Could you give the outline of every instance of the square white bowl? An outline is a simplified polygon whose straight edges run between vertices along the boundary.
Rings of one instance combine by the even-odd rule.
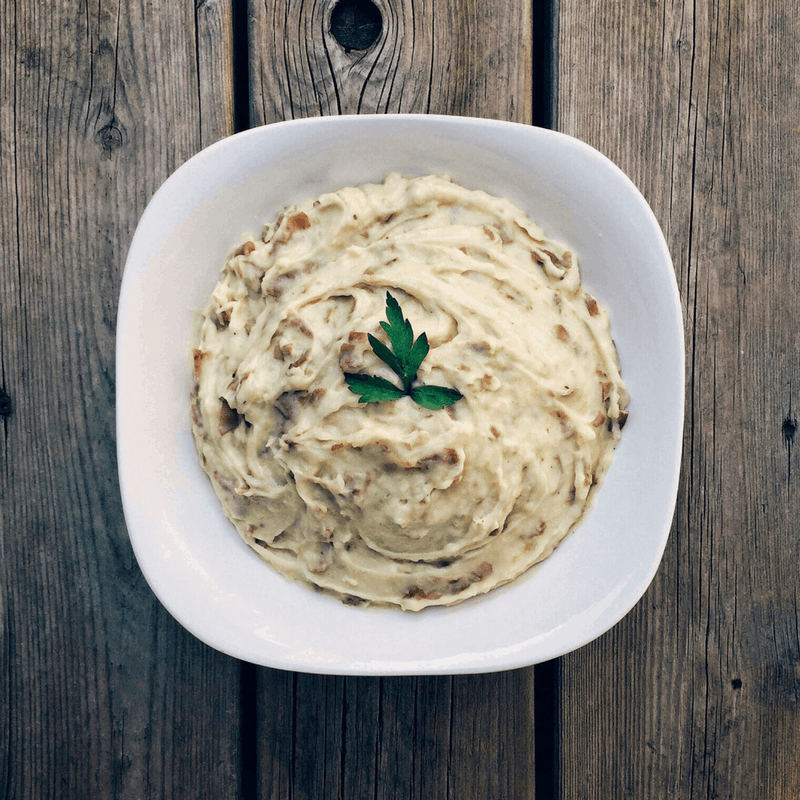
[[[684,346],[681,308],[673,265],[658,223],[639,191],[613,163],[585,143],[555,132],[507,122],[444,116],[382,115],[319,118],[278,123],[241,133],[214,144],[182,165],[152,197],[133,238],[123,276],[117,325],[117,427],[119,475],[126,521],[137,560],[154,593],[181,624],[211,647],[255,664],[307,672],[376,675],[487,672],[524,666],[557,657],[592,640],[617,623],[641,597],[655,574],[667,541],[677,495],[684,410]],[[225,516],[198,461],[190,429],[188,345],[192,309],[202,306],[216,283],[225,258],[244,233],[257,232],[286,205],[345,186],[382,180],[392,170],[411,176],[445,171],[461,184],[512,198],[551,236],[577,252],[584,283],[612,313],[612,329],[631,396],[630,417],[609,474],[586,518],[549,558],[514,583],[459,605],[413,613],[390,609],[357,609],[283,579],[246,546]]]

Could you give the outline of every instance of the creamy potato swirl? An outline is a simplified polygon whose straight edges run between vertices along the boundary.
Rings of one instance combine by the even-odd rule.
[[[583,289],[575,256],[550,239],[511,201],[461,187],[442,174],[409,179],[393,173],[382,183],[342,189],[287,208],[257,237],[247,237],[225,264],[220,280],[199,317],[194,339],[193,432],[203,465],[226,512],[245,541],[280,574],[334,594],[350,604],[393,604],[409,610],[455,603],[514,579],[553,551],[584,514],[611,462],[628,402],[606,311]],[[426,410],[408,398],[362,405],[343,379],[346,371],[398,379],[371,351],[368,332],[389,343],[382,329],[387,289],[398,301],[417,334],[426,332],[431,348],[418,373],[419,382],[456,388],[464,398],[442,410]]]

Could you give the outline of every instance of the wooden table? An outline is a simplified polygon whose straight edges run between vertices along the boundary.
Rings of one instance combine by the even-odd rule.
[[[163,798],[517,799],[718,798],[796,800],[800,795],[800,513],[797,418],[800,401],[800,6],[781,0],[750,4],[715,0],[559,0],[547,6],[525,0],[374,0],[383,18],[380,38],[369,50],[344,49],[330,33],[331,0],[134,0],[130,2],[1,0],[0,25],[0,465],[3,511],[0,544],[0,793],[4,799]],[[587,141],[619,164],[642,190],[666,233],[683,299],[687,348],[687,408],[682,476],[674,525],[662,565],[646,596],[622,622],[599,640],[557,661],[506,673],[458,677],[378,678],[321,677],[253,667],[211,650],[182,629],[153,597],[133,557],[122,514],[115,464],[114,344],[116,305],[125,255],[140,214],[161,182],[196,151],[240,129],[288,118],[367,112],[415,112],[484,116],[552,127]]]

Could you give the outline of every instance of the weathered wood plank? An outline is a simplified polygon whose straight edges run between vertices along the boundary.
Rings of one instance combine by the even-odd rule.
[[[295,796],[331,800],[431,800],[447,797],[481,800],[492,796],[508,800],[529,800],[535,796],[533,732],[533,669],[486,675],[425,677],[353,678],[292,674],[274,670],[259,670],[258,728],[260,796],[270,800]]]
[[[329,678],[259,670],[259,771],[262,797],[368,798],[425,800],[443,798],[534,798],[533,669],[498,675],[409,678]],[[375,0],[383,19],[383,32],[371,50],[347,52],[330,33],[330,14],[335,1],[290,0],[282,4],[251,2],[251,119],[254,124],[329,114],[420,112],[481,116],[531,122],[532,72],[531,19],[529,4],[520,0],[489,5],[460,0],[432,3],[415,0]]]
[[[488,798],[503,798],[509,800],[527,800],[536,796],[534,737],[534,672],[533,668],[493,674],[453,677],[452,714],[449,735],[451,740],[448,797],[483,799]]]
[[[289,0],[282,4],[250,0],[251,91],[251,121],[256,125],[286,119],[335,114],[374,113],[436,113],[488,117],[523,122],[531,121],[532,73],[531,19],[529,2],[521,0],[489,4],[465,0],[374,0],[383,18],[383,32],[373,47],[365,51],[345,51],[330,33],[330,14],[336,0]]]
[[[590,3],[560,0],[558,128],[592,143],[623,167],[644,192],[667,234],[683,298],[686,318],[688,389],[683,472],[676,518],[664,563],[645,599],[624,622],[599,641],[564,659],[561,713],[561,792],[564,797],[792,798],[800,796],[800,619],[798,456],[794,446],[800,380],[798,262],[800,251],[800,142],[797,103],[800,80],[796,49],[800,24],[783,3],[655,2]]]
[[[200,644],[173,621],[154,598],[137,567],[125,530],[116,475],[114,420],[114,335],[119,282],[128,245],[145,203],[169,173],[201,147],[232,130],[230,59],[225,53],[231,11],[223,4],[131,3],[3,2],[0,6],[0,175],[0,289],[2,301],[0,380],[14,402],[14,413],[0,424],[0,479],[2,483],[2,611],[0,793],[9,798],[90,798],[235,797],[239,789],[238,664]]]

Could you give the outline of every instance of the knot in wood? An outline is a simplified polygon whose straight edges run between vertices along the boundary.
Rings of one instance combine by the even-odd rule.
[[[367,50],[379,39],[382,29],[382,18],[379,8],[370,0],[341,0],[333,8],[330,20],[330,32],[339,45],[347,52],[354,50]]]
[[[102,149],[106,156],[110,158],[113,151],[123,145],[123,137],[121,129],[112,123],[110,123],[98,130],[95,135],[95,139]]]

